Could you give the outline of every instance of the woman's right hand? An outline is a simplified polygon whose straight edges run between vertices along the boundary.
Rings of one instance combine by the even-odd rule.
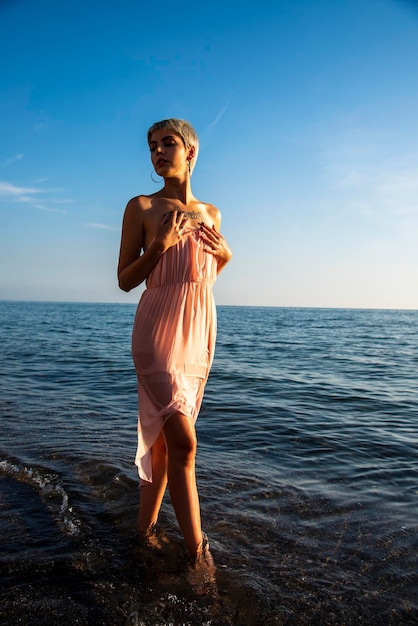
[[[154,237],[150,243],[144,249],[145,235],[143,201],[148,206],[148,201],[146,197],[139,196],[129,201],[124,214],[118,269],[119,287],[125,291],[129,291],[143,282],[148,276],[166,250],[178,243],[187,232],[185,226],[187,222],[187,218],[181,210],[177,209],[165,213],[157,225]],[[141,248],[145,251],[139,255]]]
[[[165,251],[179,242],[184,236],[186,232],[187,216],[180,209],[175,209],[164,214],[161,219],[158,225],[155,240],[162,245]]]

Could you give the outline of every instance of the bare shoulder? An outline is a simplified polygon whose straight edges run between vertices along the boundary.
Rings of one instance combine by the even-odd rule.
[[[151,197],[144,195],[139,195],[130,199],[127,204],[126,209],[131,212],[140,212],[145,211],[150,208],[151,204]]]
[[[213,205],[211,204],[204,203],[207,215],[211,219],[217,230],[221,229],[220,228],[221,220],[221,213],[219,209]]]
[[[124,223],[127,224],[128,228],[133,228],[135,229],[142,228],[152,205],[150,196],[140,195],[132,198],[127,203],[124,215]]]

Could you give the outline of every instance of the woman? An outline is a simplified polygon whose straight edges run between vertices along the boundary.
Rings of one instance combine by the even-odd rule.
[[[216,312],[211,289],[217,275],[231,258],[231,252],[220,232],[221,215],[217,208],[194,198],[191,187],[191,176],[198,154],[198,137],[188,122],[177,119],[168,119],[154,124],[147,133],[153,168],[164,180],[164,187],[154,194],[135,197],[128,202],[124,215],[118,272],[119,286],[127,292],[145,281],[147,288],[140,299],[133,328],[132,349],[138,380],[139,407],[137,463],[141,484],[138,531],[149,538],[154,531],[162,500],[168,483],[171,501],[190,556],[195,566],[213,565],[207,540],[201,528],[200,508],[195,475],[196,434],[195,425],[213,357],[216,331]]]

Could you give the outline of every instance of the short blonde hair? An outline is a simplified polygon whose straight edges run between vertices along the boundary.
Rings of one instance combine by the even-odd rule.
[[[190,162],[190,169],[193,170],[196,162],[199,150],[199,142],[197,134],[189,122],[176,118],[171,118],[156,122],[148,129],[147,138],[149,144],[153,132],[165,128],[172,130],[175,134],[181,138],[186,149],[193,147],[195,149],[194,154]]]

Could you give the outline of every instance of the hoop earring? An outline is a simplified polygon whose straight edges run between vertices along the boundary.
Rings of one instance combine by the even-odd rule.
[[[156,173],[155,170],[152,170],[151,175],[150,174],[151,178],[151,179],[154,183],[158,184],[162,182],[163,178],[162,176],[161,179],[162,180],[155,180],[153,176],[154,173]]]

